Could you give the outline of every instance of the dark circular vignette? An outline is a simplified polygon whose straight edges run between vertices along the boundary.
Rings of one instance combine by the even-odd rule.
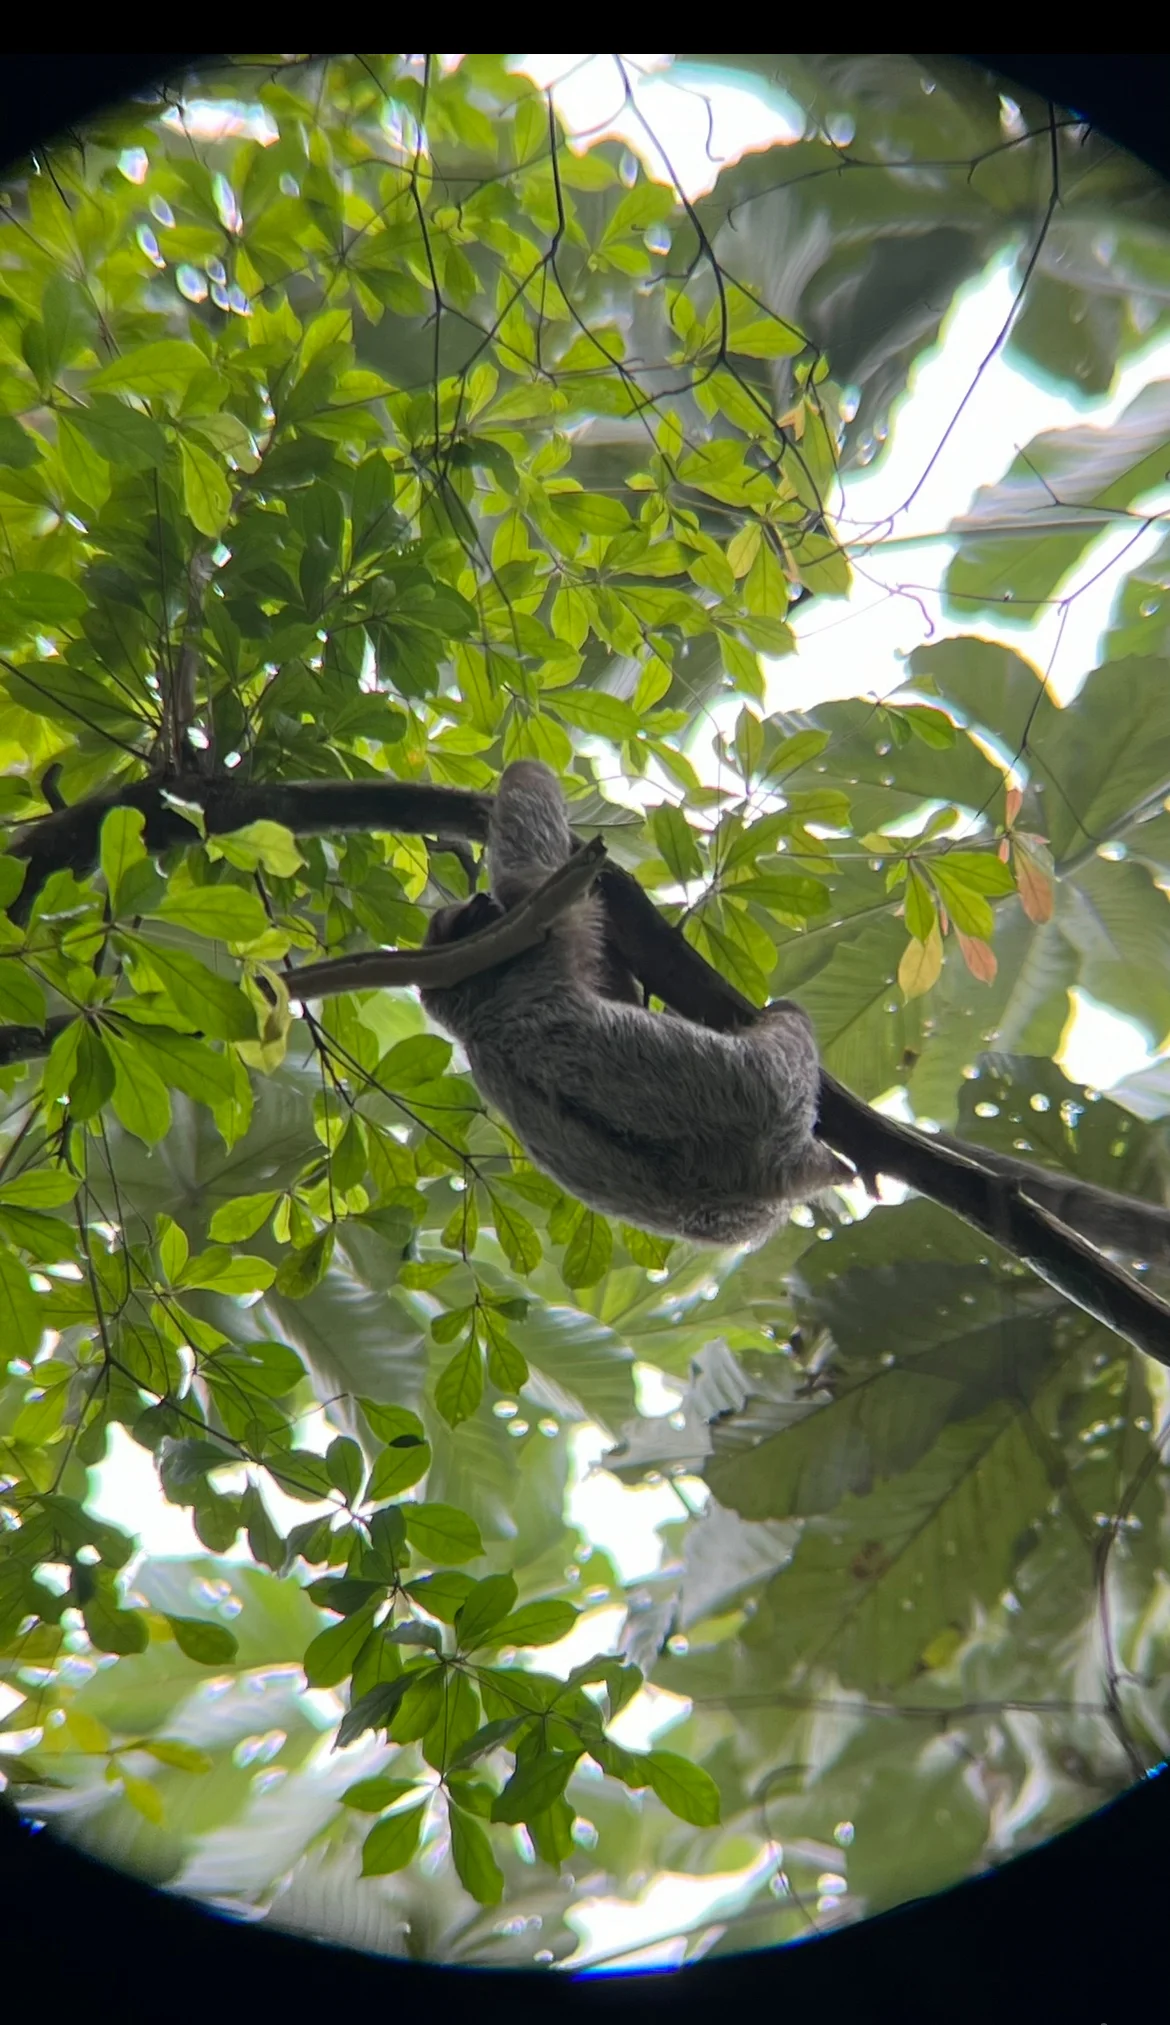
[[[319,2007],[335,2012],[392,1998],[435,2016],[500,2009],[517,2021],[544,2016],[550,1998],[572,2020],[631,2016],[645,2005],[668,2005],[675,2020],[705,2019],[717,2004],[823,2013],[836,2003],[853,2025],[871,2020],[1040,2019],[1063,2025],[1118,2025],[1149,2016],[1147,1942],[1164,1919],[1163,1869],[1170,1832],[1170,1775],[1163,1771],[1040,1849],[978,1879],[808,1944],[689,1967],[684,1977],[662,1973],[563,1977],[554,1989],[528,1971],[460,1970],[385,1960],[246,1926],[125,1877],[23,1825],[0,1799],[0,1931],[20,1941],[26,1971],[64,1956],[82,1994],[115,1944],[124,1950],[116,1987],[104,1972],[105,1991],[124,2020],[197,2017],[228,1990],[236,2007],[252,1998],[301,2018]],[[1164,176],[1170,176],[1170,57],[1163,55],[978,55],[968,60],[1073,109]],[[162,77],[177,77],[215,55],[118,53],[97,55],[8,54],[0,68],[0,167]]]

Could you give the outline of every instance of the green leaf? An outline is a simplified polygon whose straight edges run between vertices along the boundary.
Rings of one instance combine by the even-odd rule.
[[[574,690],[558,694],[555,699],[555,711],[562,719],[593,735],[601,736],[617,742],[636,736],[642,722],[631,705],[623,699],[605,693]]]
[[[654,809],[651,825],[657,847],[674,876],[683,883],[701,876],[702,864],[695,837],[681,809],[668,803]]]
[[[725,629],[721,629],[719,637],[720,655],[727,674],[737,689],[762,703],[764,699],[764,685],[757,652]]]
[[[655,1793],[675,1816],[698,1827],[716,1826],[721,1819],[718,1788],[708,1773],[700,1766],[674,1753],[655,1749],[645,1755],[640,1761]]]
[[[239,987],[216,975],[198,959],[184,952],[136,936],[130,938],[180,1014],[212,1038],[254,1040],[257,1036],[255,1008]]]
[[[178,1281],[189,1258],[189,1245],[184,1231],[176,1221],[168,1216],[159,1216],[157,1230],[157,1243],[159,1266],[165,1277],[173,1283]]]
[[[100,1034],[89,1020],[83,1021],[77,1047],[76,1066],[69,1092],[70,1109],[77,1122],[82,1122],[95,1115],[113,1094],[116,1078],[114,1063]]]
[[[221,1204],[212,1217],[209,1228],[209,1234],[216,1243],[230,1244],[247,1239],[254,1235],[269,1218],[279,1198],[279,1191],[273,1191],[238,1197]]]
[[[396,1497],[419,1481],[426,1474],[431,1462],[431,1447],[424,1439],[415,1440],[411,1436],[404,1446],[387,1446],[377,1458],[373,1466],[367,1491],[367,1501],[376,1504]]]
[[[38,1262],[55,1265],[73,1250],[74,1238],[68,1225],[62,1220],[31,1209],[0,1203],[0,1229],[12,1244],[28,1253]]]
[[[73,417],[68,411],[58,416],[57,432],[58,450],[62,469],[68,486],[85,509],[99,512],[108,498],[112,486],[109,466],[76,427]]]
[[[963,933],[983,938],[990,938],[994,931],[994,917],[990,906],[983,894],[971,889],[956,875],[946,859],[931,862],[931,872],[938,891],[954,927]]]
[[[491,1196],[492,1216],[498,1242],[514,1271],[524,1274],[530,1273],[539,1265],[542,1254],[540,1240],[534,1227],[529,1220],[494,1192]]]
[[[408,1584],[406,1592],[419,1607],[442,1622],[452,1624],[474,1586],[473,1578],[455,1570],[447,1570],[426,1576]]]
[[[434,1035],[418,1035],[398,1043],[382,1058],[377,1071],[379,1083],[394,1091],[404,1091],[438,1079],[445,1071],[451,1059],[452,1047],[450,1042]]]
[[[0,959],[0,1020],[44,1029],[46,1014],[45,991],[37,979],[20,962],[13,959]]]
[[[339,1436],[330,1443],[325,1459],[330,1481],[342,1494],[348,1504],[352,1505],[359,1496],[365,1473],[364,1461],[360,1447],[352,1438]]]
[[[217,834],[208,847],[210,857],[222,857],[236,867],[251,872],[260,868],[279,878],[293,877],[305,861],[293,833],[277,822],[262,818],[236,831],[226,834]]]
[[[674,1247],[674,1241],[640,1231],[631,1226],[623,1224],[620,1228],[621,1241],[635,1263],[649,1270],[661,1270],[666,1264]]]
[[[49,1383],[50,1374],[43,1364],[38,1367],[38,1376],[42,1377],[46,1388],[41,1396],[28,1399],[16,1415],[11,1428],[13,1441],[37,1447],[52,1443],[62,1426],[67,1396],[68,1380],[59,1376],[56,1383]]]
[[[458,1614],[455,1623],[460,1646],[466,1651],[485,1641],[486,1633],[512,1610],[518,1593],[514,1576],[504,1573],[487,1577],[475,1584]]]
[[[276,1275],[275,1288],[278,1293],[294,1299],[304,1298],[322,1281],[329,1267],[335,1245],[335,1230],[333,1225],[327,1225],[304,1249],[295,1251],[284,1261]]]
[[[907,931],[920,942],[925,942],[935,927],[937,917],[933,898],[926,881],[916,865],[912,863],[907,868],[905,915]]]
[[[567,1635],[581,1614],[577,1607],[564,1599],[549,1599],[527,1605],[514,1612],[494,1627],[493,1644],[521,1647],[534,1647],[555,1643]]]
[[[509,1337],[498,1316],[489,1310],[483,1318],[488,1340],[488,1373],[492,1383],[504,1392],[519,1392],[529,1379],[529,1368],[526,1360]]]
[[[359,1403],[373,1433],[386,1444],[424,1444],[425,1430],[422,1420],[411,1409],[361,1397]]]
[[[534,1816],[528,1826],[534,1847],[541,1861],[557,1869],[573,1852],[573,1830],[576,1810],[563,1796],[541,1814]]]
[[[15,1204],[31,1208],[48,1209],[62,1206],[74,1199],[80,1186],[80,1178],[60,1168],[35,1168],[18,1175],[9,1176],[0,1181],[0,1205]]]
[[[23,428],[15,417],[3,416],[0,420],[0,467],[14,471],[26,468],[42,458],[43,450],[38,441]]]
[[[375,1604],[387,1595],[386,1584],[377,1580],[329,1576],[310,1584],[307,1593],[313,1602],[340,1615],[348,1617],[361,1610],[368,1604]]]
[[[41,1089],[42,1099],[48,1115],[52,1116],[54,1107],[66,1098],[76,1070],[84,1022],[80,1018],[73,1021],[58,1034],[52,1044],[42,1075]]]
[[[484,1381],[484,1358],[476,1330],[472,1327],[465,1342],[441,1373],[435,1388],[435,1406],[449,1426],[454,1427],[472,1416],[482,1397]]]
[[[100,1651],[125,1656],[144,1651],[150,1641],[146,1620],[141,1612],[122,1609],[117,1605],[112,1592],[99,1588],[83,1607],[82,1614],[86,1630],[93,1645]]]
[[[376,1603],[372,1602],[318,1634],[305,1650],[303,1662],[306,1680],[310,1687],[333,1687],[350,1676],[358,1656],[372,1627]]]
[[[928,706],[915,704],[891,705],[892,714],[896,712],[896,719],[909,726],[912,732],[927,745],[936,750],[944,750],[954,746],[957,735],[955,724],[945,712]]]
[[[268,927],[268,919],[258,895],[235,886],[217,885],[169,891],[151,911],[152,916],[190,930],[205,937],[240,943],[251,942],[264,934]]]
[[[305,1367],[295,1350],[283,1342],[265,1340],[248,1342],[245,1349],[217,1351],[215,1369],[226,1368],[231,1371],[234,1382],[272,1398],[281,1399],[293,1391],[305,1375]]]
[[[242,1496],[241,1511],[251,1553],[256,1561],[275,1571],[281,1569],[285,1560],[285,1543],[269,1514],[257,1483],[249,1483]]]
[[[443,1707],[445,1671],[441,1665],[429,1665],[419,1671],[409,1674],[406,1689],[396,1710],[389,1730],[395,1742],[402,1743],[417,1741],[423,1737],[439,1717]]]
[[[224,1625],[203,1619],[194,1619],[168,1614],[167,1620],[179,1648],[185,1656],[205,1665],[220,1666],[229,1664],[237,1657],[238,1641],[234,1633]]]
[[[459,1563],[478,1558],[484,1551],[479,1529],[467,1514],[447,1504],[434,1502],[406,1503],[402,1508],[408,1539],[426,1559],[435,1564],[450,1562]]]
[[[156,1826],[161,1825],[164,1819],[164,1810],[161,1796],[152,1782],[133,1775],[123,1769],[121,1777],[124,1795],[139,1814]]]
[[[7,910],[22,889],[28,868],[26,862],[10,855],[0,855],[0,910]]]
[[[585,1209],[577,1223],[562,1260],[562,1273],[567,1285],[574,1288],[596,1285],[608,1273],[612,1260],[613,1239],[610,1226],[604,1216]]]
[[[116,399],[100,397],[89,406],[78,406],[68,410],[68,420],[108,464],[127,470],[143,470],[161,468],[167,460],[167,442],[163,430],[149,417]],[[99,374],[89,385],[95,385]]]
[[[375,1775],[355,1782],[340,1795],[342,1804],[358,1812],[379,1813],[418,1788],[416,1780],[398,1779],[383,1775]]]
[[[148,397],[170,394],[181,395],[195,375],[206,371],[208,362],[203,352],[194,344],[176,339],[165,339],[155,342],[131,347],[119,357],[97,371],[89,381],[90,390],[108,392],[129,392]]]
[[[449,1809],[452,1858],[459,1880],[474,1899],[482,1905],[495,1905],[502,1899],[505,1885],[504,1876],[495,1859],[487,1833],[479,1822],[463,1808],[450,1804]]]
[[[294,1448],[284,1452],[279,1462],[275,1457],[269,1457],[268,1468],[280,1489],[290,1496],[310,1503],[328,1498],[332,1487],[323,1459],[313,1451]],[[221,1388],[217,1393],[217,1404],[223,1402],[224,1395]],[[258,1388],[264,1397],[270,1396],[266,1388]],[[231,1360],[219,1359],[220,1365],[226,1364]]]
[[[182,1741],[163,1738],[143,1738],[135,1747],[142,1750],[159,1762],[172,1768],[196,1775],[206,1774],[213,1769],[214,1761],[210,1754],[197,1746]]]
[[[139,1048],[111,1033],[108,1038],[114,1068],[113,1107],[121,1125],[150,1146],[166,1138],[172,1122],[171,1104],[165,1084]]]
[[[148,1059],[168,1086],[176,1088],[197,1101],[214,1106],[231,1100],[235,1090],[235,1072],[232,1058],[215,1051],[200,1039],[179,1033],[170,1027],[142,1023],[139,1018],[127,1019],[125,1033],[132,1033],[134,1050]],[[139,1013],[144,1009],[132,1002],[119,1009],[130,1015],[132,1008]]]
[[[512,1777],[493,1803],[492,1820],[499,1823],[517,1824],[530,1821],[534,1815],[540,1815],[561,1796],[576,1763],[575,1756],[545,1751],[519,1765]]]
[[[144,818],[139,810],[127,807],[115,807],[104,817],[102,824],[100,842],[100,864],[110,898],[112,912],[116,916],[118,912],[118,893],[129,866],[146,859],[146,852],[143,840]]]
[[[804,349],[806,341],[802,333],[794,326],[772,317],[757,317],[739,325],[733,317],[728,347],[731,352],[755,358],[765,359],[792,355]]]
[[[0,577],[0,636],[16,637],[34,630],[65,626],[81,617],[88,608],[88,599],[80,588],[61,576],[32,571],[15,571]]]
[[[387,1727],[410,1682],[411,1676],[403,1671],[395,1676],[378,1678],[375,1672],[375,1685],[354,1700],[349,1711],[338,1727],[337,1746],[342,1748],[370,1729]],[[400,1666],[397,1649],[376,1636],[369,1644],[354,1677],[355,1684],[361,1670],[367,1666],[367,1655],[373,1650],[373,1667]]]
[[[231,512],[232,492],[223,470],[209,452],[188,438],[183,436],[179,441],[184,505],[189,518],[200,532],[209,537],[219,536]]]
[[[1106,431],[1090,420],[1041,433],[1020,449],[1006,475],[996,483],[980,487],[966,516],[945,578],[948,606],[967,625],[985,608],[1001,623],[1014,617],[1027,624],[1037,604],[1053,600],[1096,538],[1101,521],[1091,512],[1074,513],[1071,509],[1098,507],[1108,514],[1123,513],[1141,494],[1164,483],[1167,441],[1170,437],[1170,386],[1162,379],[1147,383]],[[1055,498],[1064,510],[1053,519],[1050,509]]]
[[[376,1824],[363,1843],[361,1872],[363,1876],[385,1875],[402,1869],[411,1861],[417,1849],[428,1804],[425,1800],[414,1807],[389,1816]]]
[[[237,1253],[225,1247],[213,1247],[191,1259],[182,1272],[181,1283],[184,1287],[209,1289],[228,1295],[245,1295],[267,1289],[275,1279],[276,1270],[270,1262],[257,1256]]]

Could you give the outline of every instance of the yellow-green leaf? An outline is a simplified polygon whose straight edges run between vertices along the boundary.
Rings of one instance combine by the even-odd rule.
[[[940,975],[942,963],[942,939],[937,924],[925,941],[910,940],[899,964],[898,981],[907,999],[923,995],[931,989]]]
[[[223,470],[209,452],[185,436],[179,443],[181,462],[184,505],[189,518],[200,532],[209,537],[217,536],[226,524],[231,508],[232,497],[231,490]]]

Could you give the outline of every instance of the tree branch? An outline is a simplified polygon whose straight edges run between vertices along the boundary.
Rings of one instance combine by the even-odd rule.
[[[231,776],[174,775],[154,775],[52,812],[20,829],[7,848],[10,855],[27,860],[25,884],[10,912],[16,920],[26,920],[34,899],[54,870],[67,869],[80,877],[92,870],[98,859],[101,823],[112,807],[138,808],[145,816],[145,842],[152,851],[194,841],[194,829],[181,804],[198,806],[209,834],[225,834],[259,820],[277,821],[299,836],[336,831],[438,833],[484,841],[493,797],[472,791],[385,779],[291,783],[235,781]]]
[[[1154,1208],[1078,1182],[1066,1185],[1042,1169],[994,1155],[946,1135],[929,1134],[880,1114],[822,1071],[818,1129],[828,1144],[852,1163],[873,1192],[882,1173],[943,1205],[1013,1253],[1060,1293],[1157,1360],[1170,1367],[1170,1307],[1069,1226],[1064,1217],[1076,1210],[1088,1219],[1103,1209],[1116,1241],[1116,1218],[1131,1211],[1134,1227],[1141,1227],[1144,1215],[1164,1246],[1170,1217]],[[741,1029],[754,1021],[758,1009],[714,971],[663,917],[635,880],[619,868],[606,865],[599,880],[614,942],[643,985],[678,1013],[724,1032]]]
[[[874,1190],[882,1172],[938,1202],[1013,1252],[1062,1294],[1162,1362],[1170,1364],[1170,1307],[1105,1256],[1101,1244],[1170,1257],[1170,1212],[965,1143],[946,1134],[928,1134],[882,1115],[822,1071],[819,1130]],[[84,874],[97,860],[101,821],[112,806],[137,806],[146,817],[146,840],[153,850],[192,840],[192,825],[178,804],[196,803],[211,834],[222,834],[260,819],[279,821],[296,834],[387,830],[486,839],[493,797],[468,791],[399,781],[240,782],[183,775],[168,781],[155,776],[52,813],[22,831],[8,848],[29,862],[27,881],[12,914],[25,914],[46,878],[62,866]],[[598,839],[510,916],[462,942],[423,951],[377,951],[303,967],[289,976],[290,989],[300,997],[405,984],[450,985],[530,948],[596,876],[606,909],[608,950],[652,993],[679,1014],[723,1032],[751,1025],[759,1010],[705,962],[629,874],[607,862]],[[69,1017],[55,1015],[44,1031],[19,1027],[0,1029],[0,1066],[44,1054]]]
[[[57,1035],[73,1022],[75,1014],[54,1014],[46,1020],[44,1029],[22,1025],[0,1027],[0,1068],[35,1059],[48,1054]]]
[[[416,950],[375,950],[303,966],[286,973],[285,981],[291,996],[302,1001],[344,992],[413,985],[436,987],[452,986],[493,967],[538,944],[552,923],[592,885],[605,852],[604,840],[596,838],[550,876],[530,897],[488,927],[452,943]]]
[[[168,656],[162,667],[163,720],[157,745],[157,755],[163,765],[172,770],[195,761],[188,735],[195,721],[198,677],[202,662],[197,639],[202,625],[204,596],[214,571],[211,549],[198,549],[192,557],[187,574],[187,607],[182,640],[177,657],[172,666]]]

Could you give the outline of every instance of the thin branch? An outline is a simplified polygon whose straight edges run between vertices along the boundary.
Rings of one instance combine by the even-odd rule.
[[[210,550],[200,549],[192,556],[187,575],[187,606],[182,640],[177,659],[172,664],[166,656],[163,662],[163,723],[160,735],[160,757],[169,768],[176,769],[193,758],[188,736],[196,717],[198,677],[203,663],[197,640],[202,626],[204,595],[214,573],[214,564]]]
[[[539,943],[555,919],[577,901],[593,883],[606,850],[603,839],[596,838],[550,876],[534,894],[490,926],[456,942],[418,950],[376,950],[307,965],[288,972],[285,979],[291,995],[303,1001],[349,991],[409,986],[450,987],[508,960]]]

